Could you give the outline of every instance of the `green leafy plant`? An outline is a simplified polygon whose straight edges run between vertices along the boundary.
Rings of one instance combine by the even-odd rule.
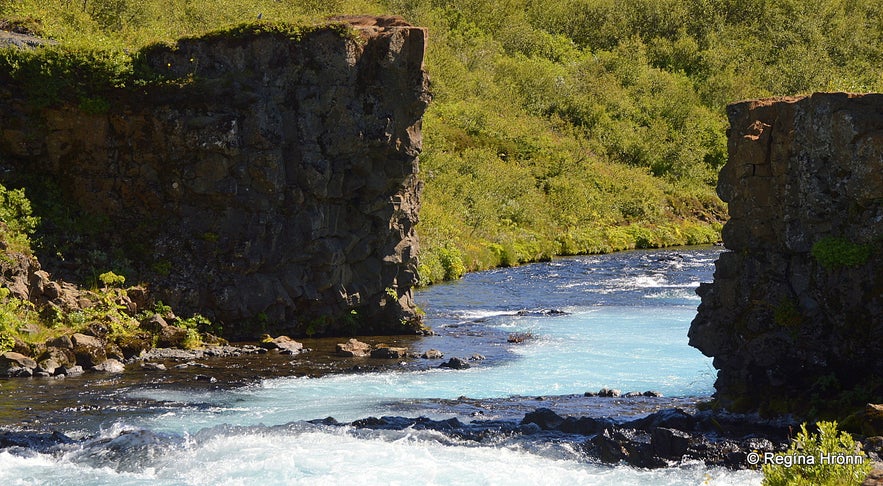
[[[384,292],[387,296],[393,302],[398,302],[399,298],[397,291],[393,288],[392,287],[388,287],[384,289]]]
[[[178,321],[177,325],[185,329],[198,331],[200,333],[210,333],[216,335],[221,335],[223,332],[223,326],[219,323],[215,323],[203,315],[197,313],[188,318]]]
[[[860,266],[867,262],[872,252],[872,247],[868,244],[859,244],[840,237],[824,237],[812,245],[811,253],[816,260],[826,269],[833,269],[841,267],[849,267]]]
[[[6,251],[23,253],[29,255],[31,254],[31,237],[34,233],[41,219],[32,214],[31,201],[26,197],[24,189],[9,189],[0,184],[0,238],[6,245]]]
[[[817,422],[818,434],[809,434],[805,423],[801,425],[801,430],[791,443],[787,451],[777,454],[772,463],[763,464],[762,470],[764,475],[763,484],[767,486],[815,486],[860,485],[872,469],[871,461],[857,445],[850,434],[838,431],[836,422],[823,422]]]
[[[117,274],[111,271],[100,274],[99,277],[99,281],[103,283],[105,287],[111,288],[112,287],[121,287],[125,282],[125,276]]]

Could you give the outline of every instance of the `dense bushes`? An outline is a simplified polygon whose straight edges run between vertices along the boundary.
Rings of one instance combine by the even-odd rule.
[[[818,422],[817,426],[819,434],[811,434],[807,431],[806,424],[801,424],[801,430],[793,440],[787,451],[777,454],[775,459],[762,466],[764,477],[763,482],[764,486],[833,486],[860,485],[871,471],[872,467],[871,459],[864,453],[847,432],[838,432],[836,422]]]
[[[726,156],[724,105],[737,99],[823,90],[883,91],[883,4],[874,0],[627,0],[450,0],[339,0],[331,1],[257,0],[244,4],[227,0],[188,1],[90,0],[82,3],[57,0],[22,0],[0,4],[0,17],[39,27],[43,34],[59,40],[61,45],[29,54],[5,51],[0,59],[10,69],[36,78],[34,98],[46,102],[60,89],[77,96],[70,101],[97,112],[107,108],[101,97],[90,95],[95,89],[138,82],[132,59],[142,46],[245,22],[301,22],[334,14],[399,14],[431,31],[426,63],[433,81],[434,100],[425,117],[422,171],[426,186],[419,230],[422,240],[421,278],[424,283],[459,277],[464,271],[548,258],[553,255],[715,242],[726,210],[712,189]],[[84,72],[71,87],[57,73]]]

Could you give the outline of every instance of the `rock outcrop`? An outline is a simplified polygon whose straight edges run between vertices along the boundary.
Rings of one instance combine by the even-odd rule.
[[[883,335],[883,137],[883,94],[853,95],[839,93],[741,102],[729,106],[729,161],[721,171],[717,192],[729,205],[730,219],[722,231],[727,251],[718,259],[713,284],[704,284],[697,290],[703,299],[689,332],[690,343],[712,358],[717,369],[716,397],[723,406],[738,410],[761,410],[769,413],[840,414],[852,407],[860,407],[883,392],[883,354],[879,353]]]
[[[429,100],[428,79],[423,67],[426,32],[395,18],[342,18],[327,27],[285,31],[261,24],[179,41],[175,46],[157,46],[141,51],[138,67],[169,81],[101,92],[110,105],[102,110],[99,102],[36,107],[11,82],[0,88],[0,160],[14,180],[53,179],[70,214],[86,215],[102,227],[92,246],[131,263],[137,279],[149,284],[152,294],[181,313],[198,312],[221,324],[231,337],[255,337],[268,329],[298,335],[348,332],[375,333],[411,333],[423,328],[412,301],[411,287],[416,283],[416,225],[421,185],[417,178],[422,116]],[[42,262],[55,275],[65,278],[65,262]]]

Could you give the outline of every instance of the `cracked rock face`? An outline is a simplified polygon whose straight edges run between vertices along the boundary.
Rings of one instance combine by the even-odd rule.
[[[729,161],[721,171],[717,193],[729,204],[730,218],[722,232],[727,251],[716,264],[714,283],[700,285],[701,305],[689,331],[690,343],[712,358],[718,373],[716,397],[727,407],[774,412],[803,412],[819,403],[861,388],[879,391],[879,378],[883,373],[883,354],[879,353],[883,330],[883,115],[883,95],[819,94],[798,98],[781,98],[741,102],[729,106]]]
[[[179,40],[176,48],[156,47],[147,52],[145,62],[156,71],[188,81],[159,87],[122,89],[110,94],[111,106],[107,113],[88,114],[71,105],[35,110],[8,91],[0,96],[0,157],[13,171],[45,174],[57,181],[67,204],[108,222],[104,245],[135,262],[154,295],[183,314],[197,311],[222,324],[230,336],[254,336],[267,330],[296,334],[348,332],[373,333],[412,333],[421,327],[410,293],[416,281],[417,238],[414,230],[419,208],[418,155],[422,146],[421,117],[429,101],[428,78],[422,66],[427,33],[396,18],[343,18],[353,29],[326,28],[305,32],[297,40],[272,32]]]

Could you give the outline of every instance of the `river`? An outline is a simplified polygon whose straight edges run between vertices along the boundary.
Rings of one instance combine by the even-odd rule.
[[[229,386],[209,386],[181,380],[108,378],[104,387],[71,381],[63,392],[79,398],[80,406],[52,407],[53,386],[32,379],[26,386],[2,383],[3,389],[31,400],[7,418],[6,428],[57,430],[78,441],[46,452],[13,448],[0,451],[0,484],[138,484],[398,484],[760,484],[760,475],[753,471],[732,471],[695,464],[655,470],[605,465],[584,455],[578,442],[549,438],[502,436],[477,442],[430,429],[379,430],[323,424],[317,420],[331,417],[341,422],[380,416],[423,417],[439,420],[515,420],[541,406],[563,414],[630,419],[673,405],[688,409],[711,394],[715,373],[710,359],[687,345],[686,334],[699,302],[694,288],[711,278],[718,248],[685,248],[569,258],[466,275],[462,280],[420,290],[416,296],[437,336],[403,341],[414,352],[436,349],[469,360],[471,368],[463,370],[438,369],[439,360],[408,360],[367,372],[330,372],[321,376],[277,370],[270,378],[245,380]],[[611,398],[583,396],[604,386],[627,392],[658,391],[665,397]],[[284,362],[292,366],[326,352],[318,341],[310,352]],[[346,360],[368,370],[376,359]],[[513,333],[528,337],[522,343],[507,342]],[[18,420],[29,413],[39,419]]]

